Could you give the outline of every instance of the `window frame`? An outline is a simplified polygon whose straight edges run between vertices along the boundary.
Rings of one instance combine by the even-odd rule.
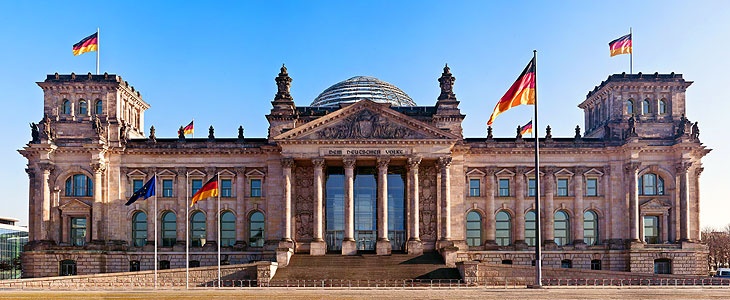
[[[64,197],[93,197],[93,182],[90,177],[85,174],[81,173],[76,173],[78,174],[73,174],[68,177],[65,183]],[[85,178],[82,186],[78,186],[77,178]]]
[[[597,177],[586,177],[585,186],[585,196],[588,197],[595,197],[599,196],[598,190],[599,188],[599,178]],[[593,182],[596,184],[595,185],[592,190],[593,190],[593,193],[589,192],[591,189],[589,186],[589,182]]]
[[[248,232],[249,234],[249,247],[263,247],[265,243],[266,235],[266,217],[264,213],[257,210],[250,213],[248,218],[249,228]],[[260,238],[258,238],[254,242],[254,232],[260,232]],[[254,216],[258,216],[260,213],[261,220],[254,221]],[[260,225],[260,229],[259,227],[254,228],[254,224]]]
[[[73,216],[69,218],[69,241],[71,246],[81,247],[86,245],[88,237],[88,218],[85,216]],[[74,222],[78,220],[83,220],[83,225],[80,225]],[[82,232],[82,236],[78,236],[80,232]]]
[[[136,260],[130,260],[129,263],[129,272],[136,272],[141,271],[141,266],[140,261]]]
[[[257,177],[255,178],[249,178],[248,182],[249,184],[249,197],[254,198],[259,198],[263,197],[263,178]],[[254,189],[254,181],[258,181],[258,187]]]
[[[192,212],[190,216],[190,243],[191,247],[201,247],[205,245],[207,237],[207,226],[206,222],[207,217],[203,211],[197,210]],[[197,216],[202,216],[202,220],[196,220]],[[203,226],[201,227],[195,227],[198,226]]]
[[[164,198],[173,198],[174,196],[174,180],[172,179],[162,179],[162,195],[160,195]],[[168,187],[166,183],[170,183]]]
[[[96,99],[94,105],[94,111],[95,115],[102,115],[103,113],[103,100],[99,99]]]
[[[664,180],[659,174],[651,172],[646,173],[641,175],[638,180],[637,187],[639,195],[644,196],[661,196],[665,195],[665,191]],[[646,179],[653,178],[653,186],[648,184]],[[647,186],[653,189],[651,193],[647,193]]]
[[[221,197],[230,198],[234,196],[233,193],[233,188],[234,182],[233,184],[233,179],[229,178],[222,178],[220,179],[221,183]],[[228,187],[225,186],[225,183],[227,183]]]
[[[497,182],[498,184],[498,193],[499,197],[510,197],[511,195],[511,183],[509,178],[498,178]],[[507,187],[503,187],[502,183],[505,182]]]
[[[203,178],[201,177],[199,178],[190,178],[190,197],[193,197],[196,193],[197,191],[203,187]],[[197,186],[196,188],[196,184],[199,184],[198,188]]]
[[[482,245],[483,239],[482,214],[476,210],[472,210],[467,213],[466,218],[466,227],[465,225],[466,233],[466,241],[468,246],[473,247],[477,247]],[[478,232],[478,237],[471,237],[469,232],[473,233]],[[476,215],[477,219],[476,220],[471,217]],[[474,224],[476,224],[476,228],[474,228]]]
[[[525,221],[524,219],[525,224],[524,229],[525,227],[525,242],[528,246],[532,247],[536,247],[537,233],[537,226],[536,228],[537,223],[536,218],[537,218],[535,210],[531,210],[525,213]],[[527,225],[532,222],[532,229]],[[532,232],[532,236],[528,236],[528,232]],[[528,220],[528,216],[532,216],[532,218]]]
[[[598,259],[592,259],[591,262],[591,270],[602,270],[602,260]]]
[[[174,246],[177,241],[176,238],[177,230],[176,213],[172,211],[165,211],[161,216],[161,237],[160,235],[161,241],[161,247],[170,247]],[[166,220],[168,216],[173,216],[172,221]],[[172,233],[172,237],[166,237],[166,233]],[[171,224],[174,228],[168,228]]]
[[[480,197],[481,195],[481,180],[478,178],[469,178],[469,196],[472,197]],[[476,187],[475,185],[476,182]]]
[[[77,275],[77,262],[74,260],[68,259],[63,260],[59,261],[59,276],[72,276]]]
[[[563,210],[559,210],[554,213],[553,224],[553,230],[554,242],[559,246],[563,246],[568,245],[572,243],[571,238],[571,233],[570,214]],[[560,223],[565,223],[565,229],[559,229],[557,225],[560,221]],[[561,231],[565,230],[565,237],[559,237],[558,234],[559,230]],[[565,216],[565,219],[557,219],[559,214]]]
[[[667,102],[665,98],[661,98],[659,102],[658,114],[662,115],[667,114]]]
[[[513,235],[512,230],[513,229],[512,222],[512,215],[508,212],[504,210],[500,210],[495,216],[495,242],[500,246],[512,246],[512,239]],[[500,215],[507,216],[507,220],[500,220]],[[507,237],[500,237],[500,232],[507,233]],[[507,228],[500,228],[499,223],[506,224]]]
[[[652,109],[651,104],[651,100],[648,98],[647,98],[641,102],[642,104],[641,109],[642,107],[642,111],[641,113],[642,115],[646,115],[651,114]]]
[[[583,227],[584,243],[589,246],[598,245],[599,243],[600,232],[599,229],[599,217],[597,213],[593,210],[589,210],[584,212],[583,221]],[[587,234],[587,230],[594,230],[592,235]],[[585,217],[589,215],[592,216],[592,221]],[[586,224],[594,224],[591,229]]]
[[[633,100],[634,99],[628,99],[626,103],[626,111],[628,115],[634,115],[635,113],[635,104]]]
[[[223,210],[220,217],[220,222],[221,242],[220,240],[221,247],[231,247],[235,245],[236,241],[236,215],[232,211],[228,210]],[[223,226],[226,224],[233,224],[232,229],[227,229]],[[228,215],[232,216],[232,220],[228,221],[225,219]],[[227,233],[230,237],[224,237]]]
[[[536,187],[536,180],[534,177],[530,177],[527,181],[527,196],[530,197],[534,197],[537,195],[535,195],[537,190]]]
[[[654,273],[657,274],[672,274],[672,260],[667,258],[659,258],[654,260]]]
[[[569,197],[570,178],[568,177],[559,177],[558,179],[557,177],[556,190],[556,196],[559,197]],[[561,182],[565,182],[565,186],[561,188]]]
[[[86,100],[82,99],[81,99],[77,102],[79,103],[78,112],[80,116],[87,115],[88,115],[89,112],[88,107],[88,103]]]
[[[572,269],[573,267],[572,260],[570,259],[564,259],[562,260],[561,261],[561,267],[559,268],[563,268]]]
[[[135,247],[142,247],[146,244],[148,239],[147,228],[148,224],[147,223],[147,214],[143,211],[136,211],[132,216],[132,245]],[[144,233],[144,238],[138,238],[137,233]],[[138,216],[144,215],[144,220],[138,220]],[[144,228],[139,228],[138,226],[144,223]],[[141,244],[137,242],[141,240]]]
[[[662,243],[661,231],[662,229],[660,223],[661,219],[659,215],[645,215],[642,218],[643,235],[643,241],[648,244],[658,244]],[[647,226],[646,219],[651,219],[656,220],[653,222],[655,226]],[[655,235],[647,236],[647,228],[653,229],[651,230],[655,232]]]

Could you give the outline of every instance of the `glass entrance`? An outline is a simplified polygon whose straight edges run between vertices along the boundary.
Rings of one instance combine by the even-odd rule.
[[[405,205],[405,170],[402,168],[389,167],[388,182],[388,237],[393,251],[400,251],[405,249],[406,238],[405,219],[406,212]]]
[[[345,203],[345,181],[343,168],[333,167],[327,168],[327,175],[325,187],[325,203],[326,239],[327,250],[332,252],[341,251],[345,225],[344,223]]]
[[[374,251],[376,246],[377,230],[377,212],[376,208],[377,200],[377,188],[376,173],[374,168],[357,168],[354,183],[354,211],[355,239],[358,251]]]

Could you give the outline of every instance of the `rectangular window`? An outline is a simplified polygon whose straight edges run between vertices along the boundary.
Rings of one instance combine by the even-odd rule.
[[[586,181],[586,196],[598,196],[597,189],[597,179],[595,178],[588,178]]]
[[[470,196],[473,197],[479,197],[480,195],[480,180],[478,179],[470,179]]]
[[[221,180],[221,197],[232,197],[232,181],[229,179],[225,179]]]
[[[568,196],[568,179],[558,179],[558,183],[557,196],[561,196],[564,197]]]
[[[261,179],[251,179],[250,184],[250,196],[253,197],[261,197],[262,193],[261,192]]]
[[[132,193],[136,192],[137,191],[143,187],[143,180],[139,179],[134,179],[132,182]]]
[[[160,261],[159,262],[159,269],[162,270],[170,269],[170,261],[166,260],[162,260]]]
[[[644,216],[644,241],[649,244],[657,244],[660,242],[659,231],[660,227],[659,226],[659,216]]]
[[[510,196],[510,192],[509,179],[499,179],[499,196],[502,197],[508,197]]]
[[[534,197],[536,193],[535,179],[534,178],[530,178],[529,180],[528,178],[528,196],[530,197]]]
[[[138,261],[131,261],[129,262],[130,264],[129,271],[132,272],[140,271],[140,262]]]
[[[74,246],[84,246],[86,243],[86,217],[72,217],[70,221],[71,221],[70,231],[71,245]]]
[[[591,270],[601,270],[601,260],[592,260],[591,263]]]
[[[196,194],[199,189],[202,188],[202,179],[193,179],[192,182],[192,188],[191,192],[192,192],[191,196]]]
[[[163,185],[163,190],[162,197],[173,197],[173,180],[164,180],[162,181]]]

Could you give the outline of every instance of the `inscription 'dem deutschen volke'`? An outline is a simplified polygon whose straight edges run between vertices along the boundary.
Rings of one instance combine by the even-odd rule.
[[[411,153],[410,149],[392,149],[384,148],[386,149],[368,148],[324,148],[320,150],[320,155],[325,156],[378,156],[382,155],[389,156],[395,156],[408,155]]]

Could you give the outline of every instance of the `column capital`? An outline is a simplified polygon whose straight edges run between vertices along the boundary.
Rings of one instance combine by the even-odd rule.
[[[528,168],[525,166],[516,166],[515,169],[516,176],[522,176],[527,172]]]
[[[417,170],[422,160],[422,157],[420,156],[409,156],[407,160],[407,165],[409,170],[415,169]]]
[[[624,166],[625,171],[632,173],[633,172],[637,172],[642,163],[638,162],[627,162],[629,163],[625,163]]]
[[[282,158],[281,160],[281,164],[283,168],[292,168],[294,164],[294,159],[292,158]]]
[[[377,168],[380,169],[387,169],[390,162],[390,158],[386,156],[381,156],[377,158]]]
[[[29,178],[32,179],[35,177],[35,171],[31,168],[26,168],[25,170]]]
[[[583,176],[584,174],[589,168],[585,166],[578,166],[574,167],[574,172],[576,176]]]
[[[47,162],[43,162],[45,163],[38,163],[38,167],[43,171],[46,172],[50,172],[54,170],[55,169],[55,165],[53,163]]]
[[[609,165],[605,165],[607,166],[603,166],[602,171],[604,175],[605,176],[606,176],[610,175],[611,171],[611,166]]]
[[[356,162],[356,158],[352,157],[344,157],[343,160],[343,164],[345,169],[353,169],[355,166]]]
[[[235,167],[233,168],[237,176],[241,177],[245,176],[245,167]]]
[[[546,176],[553,176],[557,169],[555,166],[545,166],[541,168],[545,175]]]
[[[449,168],[452,162],[452,157],[448,156],[443,156],[438,158],[438,165],[440,170],[443,170]]]
[[[501,169],[498,167],[486,167],[485,170],[486,176],[493,176]]]
[[[106,165],[104,163],[98,162],[94,162],[90,164],[90,165],[94,173],[101,173],[106,169]]]
[[[703,167],[699,167],[695,169],[695,176],[699,177],[703,171],[704,169]]]
[[[318,157],[312,159],[312,163],[315,169],[320,169],[324,167],[325,165],[325,159],[320,157]]]
[[[176,172],[178,176],[182,176],[187,174],[187,167],[175,167],[175,172]]]
[[[678,163],[674,166],[677,173],[686,173],[692,165],[692,163],[688,161],[684,161]]]

